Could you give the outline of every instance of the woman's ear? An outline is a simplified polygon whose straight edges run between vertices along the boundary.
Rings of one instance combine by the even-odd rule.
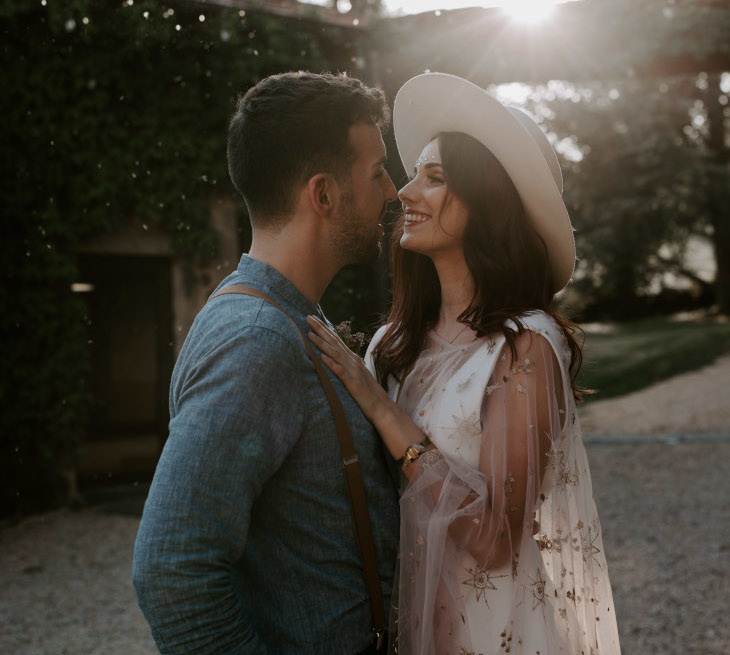
[[[339,185],[332,175],[324,173],[319,173],[309,179],[307,187],[307,195],[312,208],[317,214],[326,217],[331,216],[336,210],[339,203],[340,195]]]

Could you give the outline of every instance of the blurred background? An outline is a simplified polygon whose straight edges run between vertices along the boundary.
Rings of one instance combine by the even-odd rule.
[[[128,588],[127,568],[81,573],[73,553],[79,541],[111,549],[102,560],[128,562],[137,518],[167,432],[169,377],[190,324],[212,290],[235,266],[251,240],[245,207],[229,181],[226,164],[226,129],[238,95],[264,76],[289,70],[344,71],[384,90],[390,103],[403,81],[426,70],[463,75],[511,104],[522,107],[541,123],[560,156],[579,259],[572,284],[557,299],[563,311],[587,329],[583,383],[599,392],[585,404],[585,425],[595,437],[590,453],[600,508],[626,493],[612,520],[617,527],[650,511],[664,526],[678,519],[642,505],[625,510],[644,495],[631,487],[637,453],[665,472],[680,460],[690,468],[656,480],[656,494],[677,489],[677,480],[717,480],[707,521],[715,525],[709,556],[727,561],[730,541],[721,528],[728,515],[728,462],[730,354],[730,2],[723,0],[511,0],[476,4],[451,0],[193,1],[4,0],[0,5],[3,76],[0,173],[3,207],[0,229],[0,363],[0,551],[13,571],[5,589],[22,589],[38,578],[39,599],[64,606],[44,565],[26,555],[40,538],[68,542],[68,565],[78,583],[94,585],[99,575]],[[634,610],[630,582],[642,565],[616,540],[608,562],[626,575],[627,586],[616,594],[625,652],[730,653],[730,638],[716,607],[730,601],[723,590],[726,562],[701,584],[710,606],[699,627],[681,612],[667,615],[668,591]],[[389,309],[388,249],[377,264],[344,269],[326,293],[322,305],[333,322],[350,320],[354,330],[371,335]],[[15,610],[16,628],[0,628],[0,652],[114,652],[114,639],[90,619],[69,624],[69,633],[89,637],[64,650],[45,643]],[[131,627],[117,630],[120,652],[154,652],[129,587],[115,616],[128,616]],[[398,188],[407,180],[388,132],[389,172]],[[682,642],[665,627],[682,619],[696,631]],[[685,571],[670,587],[684,590],[697,571]],[[95,510],[101,522],[93,529],[75,521]],[[693,448],[678,457],[656,444]],[[662,565],[674,577],[679,554]],[[138,630],[144,645],[123,642]],[[118,534],[115,546],[98,535]],[[646,633],[647,615],[658,624]],[[10,612],[11,594],[0,605]]]

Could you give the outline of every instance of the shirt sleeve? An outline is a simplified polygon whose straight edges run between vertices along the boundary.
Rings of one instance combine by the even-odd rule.
[[[267,649],[255,632],[233,588],[232,566],[242,557],[246,543],[252,507],[264,484],[279,468],[301,433],[304,412],[297,401],[303,354],[281,335],[262,327],[247,327],[230,339],[210,349],[184,372],[175,390],[175,413],[170,423],[170,433],[159,462],[146,504],[135,546],[133,580],[139,602],[161,653],[198,654],[218,653],[234,654],[265,653]]]

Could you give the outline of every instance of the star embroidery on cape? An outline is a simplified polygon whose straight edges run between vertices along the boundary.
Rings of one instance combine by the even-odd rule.
[[[474,375],[476,371],[473,371],[464,381],[456,386],[456,390],[460,393],[466,390],[470,384]]]
[[[489,396],[493,393],[495,389],[500,388],[501,388],[501,384],[496,384],[492,385],[488,385],[485,390],[485,395]]]
[[[512,373],[516,373],[521,372],[528,374],[533,373],[534,369],[530,369],[531,365],[535,364],[535,362],[526,357],[523,361],[518,361],[512,369]]]
[[[479,410],[475,410],[468,416],[465,415],[464,407],[460,403],[460,411],[461,415],[452,414],[452,419],[455,425],[455,429],[449,434],[449,439],[458,439],[459,442],[456,448],[457,452],[466,441],[476,439],[481,437],[481,427],[480,414]],[[453,428],[445,427],[447,431]]]
[[[489,573],[487,569],[477,565],[475,571],[469,568],[464,569],[472,576],[461,583],[464,585],[474,587],[477,602],[483,599],[487,607],[489,607],[486,595],[486,592],[490,590],[497,590],[493,580],[507,576],[496,576],[493,578]]]
[[[536,572],[536,578],[529,577],[531,583],[530,588],[533,598],[532,610],[534,610],[540,605],[545,605],[545,580],[543,577],[542,571],[538,568]]]
[[[577,525],[581,538],[582,555],[585,562],[589,564],[591,559],[601,569],[601,565],[596,555],[602,551],[594,544],[599,537],[598,521],[594,520],[593,524],[585,530],[581,520]]]
[[[548,437],[550,440],[550,449],[546,454],[549,466],[562,477],[564,473],[565,467],[564,459],[565,455],[563,451],[558,448],[552,436],[548,432]]]
[[[553,438],[548,434],[550,442],[550,450],[546,452],[547,464],[551,467],[554,472],[557,486],[561,487],[565,485],[576,486],[579,484],[580,476],[578,470],[572,471],[568,470],[565,460],[565,453],[557,447]]]
[[[504,482],[504,493],[507,498],[512,494],[513,490],[514,484],[516,480],[512,473],[509,473]]]

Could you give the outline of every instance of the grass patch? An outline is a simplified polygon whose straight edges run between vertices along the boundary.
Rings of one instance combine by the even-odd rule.
[[[730,351],[730,323],[705,320],[676,322],[663,317],[619,324],[611,333],[588,333],[584,350],[583,366],[578,377],[578,383],[585,388],[595,389],[597,393],[593,396],[586,396],[586,401],[615,397],[638,390],[661,380],[710,364],[719,356]]]

